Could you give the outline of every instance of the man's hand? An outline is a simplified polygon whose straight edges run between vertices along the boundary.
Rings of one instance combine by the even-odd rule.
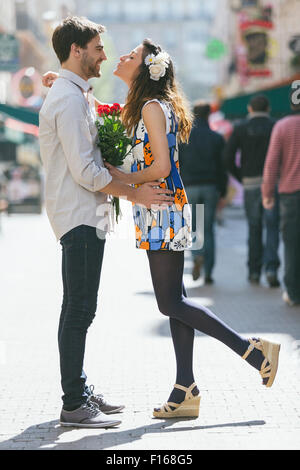
[[[275,203],[275,201],[274,197],[272,198],[263,198],[263,207],[267,210],[269,210],[273,208]]]
[[[145,206],[147,209],[151,209],[152,205],[158,206],[162,205],[169,206],[173,205],[175,201],[174,196],[174,192],[168,189],[158,188],[159,182],[149,182],[144,184],[136,189],[135,203]],[[154,208],[157,209],[157,207]]]
[[[105,167],[109,170],[109,171],[111,175],[112,176],[118,180],[121,181],[126,184],[130,184],[130,175],[132,174],[127,174],[121,170],[120,170],[112,165],[105,161],[104,162]]]

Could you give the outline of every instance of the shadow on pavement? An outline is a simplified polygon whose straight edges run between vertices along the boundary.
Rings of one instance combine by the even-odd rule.
[[[60,426],[58,420],[54,420],[29,427],[20,434],[0,443],[0,450],[7,450],[12,449],[16,450],[24,448],[31,450],[97,450],[104,450],[115,446],[133,442],[139,440],[146,434],[154,433],[191,432],[191,431],[230,427],[248,427],[265,425],[266,421],[260,420],[215,424],[203,426],[189,426],[174,428],[169,428],[178,422],[183,422],[195,421],[194,417],[184,419],[173,419],[162,421],[158,423],[120,431],[117,427],[112,430],[99,430],[100,434],[96,436],[86,436],[73,442],[59,442],[59,438],[67,433],[76,432],[77,428],[64,428]],[[90,431],[85,428],[85,432]]]

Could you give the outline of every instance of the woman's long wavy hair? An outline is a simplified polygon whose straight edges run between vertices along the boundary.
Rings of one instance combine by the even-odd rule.
[[[192,114],[190,110],[186,99],[175,79],[174,72],[174,68],[171,59],[164,77],[162,77],[157,81],[150,79],[149,69],[144,60],[148,54],[152,54],[156,55],[162,50],[160,46],[156,45],[149,39],[143,40],[143,48],[142,61],[138,73],[131,86],[128,93],[126,103],[122,112],[122,119],[126,127],[129,134],[133,132],[140,119],[142,108],[145,102],[154,98],[170,103],[178,120],[178,134],[180,142],[187,142],[192,128]]]

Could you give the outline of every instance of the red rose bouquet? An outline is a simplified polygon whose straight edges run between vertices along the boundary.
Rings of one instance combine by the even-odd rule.
[[[116,167],[122,165],[125,158],[129,152],[128,148],[131,144],[131,139],[127,136],[125,127],[122,122],[120,117],[122,108],[118,103],[114,103],[112,106],[106,105],[99,105],[97,110],[100,120],[96,120],[96,126],[98,130],[98,146],[101,150],[102,156],[107,162]],[[120,203],[119,198],[115,197],[113,199],[113,205],[116,211],[116,220],[118,223],[118,218],[120,214]]]

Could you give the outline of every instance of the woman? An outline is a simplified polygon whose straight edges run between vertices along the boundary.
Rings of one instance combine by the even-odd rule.
[[[150,181],[157,180],[160,187],[167,187],[174,190],[175,200],[174,206],[162,207],[155,207],[150,210],[137,205],[133,206],[137,248],[146,250],[149,262],[153,285],[159,309],[162,313],[170,318],[170,326],[175,352],[177,367],[176,383],[166,404],[153,410],[154,417],[163,418],[199,416],[200,394],[194,380],[193,361],[194,330],[196,329],[219,340],[238,354],[260,372],[264,385],[269,387],[273,384],[277,370],[280,345],[256,338],[245,339],[221,321],[208,309],[188,299],[183,283],[184,250],[191,246],[191,221],[190,210],[183,185],[179,173],[178,150],[178,141],[187,142],[192,125],[190,114],[182,94],[179,90],[174,77],[174,70],[171,58],[151,41],[147,39],[129,54],[122,56],[114,74],[124,81],[129,87],[127,99],[122,113],[123,121],[130,135],[134,134],[133,141],[133,162],[130,175],[125,173],[110,165],[106,164],[112,175],[125,183],[137,185]]]

